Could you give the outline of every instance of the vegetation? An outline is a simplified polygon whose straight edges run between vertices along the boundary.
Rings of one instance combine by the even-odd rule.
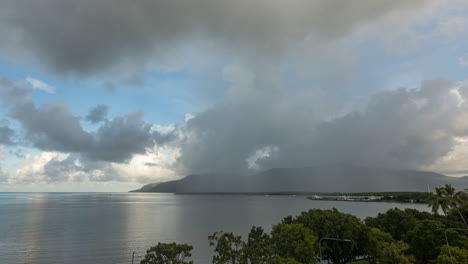
[[[144,264],[193,264],[193,261],[186,261],[185,259],[192,256],[190,252],[194,248],[191,246],[186,244],[166,243],[158,243],[158,245],[147,250],[147,252],[143,260],[139,263]]]
[[[308,227],[307,228],[301,224],[278,224],[273,227],[272,234],[272,242],[275,253],[285,259],[293,259],[297,262],[302,263],[314,263],[316,255],[315,244],[317,238]]]
[[[285,264],[316,263],[320,260],[336,263],[388,264],[393,263],[409,264],[458,263],[468,263],[468,230],[465,226],[465,220],[468,215],[468,205],[467,198],[463,193],[455,192],[449,184],[438,188],[431,204],[434,213],[421,212],[413,209],[391,209],[374,217],[369,217],[362,221],[354,216],[340,212],[336,209],[326,210],[312,209],[295,217],[287,216],[279,223],[273,226],[271,232],[267,233],[260,227],[252,227],[245,242],[241,236],[226,232],[216,232],[208,237],[210,245],[214,248],[213,264]],[[147,250],[147,254],[141,264],[151,263],[164,264],[184,264],[193,262],[184,260],[191,255],[192,246],[164,243]],[[439,209],[443,211],[445,215],[438,215]],[[446,246],[449,240],[450,247]]]
[[[210,242],[210,246],[214,246],[215,254],[213,258],[213,264],[237,264],[244,263],[245,259],[245,243],[242,241],[241,236],[237,236],[232,233],[227,233],[220,231],[221,232],[216,232],[212,235],[208,237]]]
[[[463,264],[468,263],[468,248],[452,247],[450,247],[450,252],[449,254],[449,249],[446,245],[441,248],[441,251],[435,262],[435,263],[442,264]],[[450,256],[451,254],[452,258],[451,260]]]
[[[446,185],[435,188],[436,196],[434,200],[428,205],[432,207],[433,213],[438,214],[440,208],[446,215],[450,209],[454,209],[458,213],[462,220],[466,228],[468,229],[468,225],[463,215],[460,210],[460,207],[466,202],[467,198],[465,193],[461,192],[456,192],[454,188],[450,184],[446,184]]]
[[[401,202],[424,203],[428,203],[436,197],[433,193],[423,192],[363,192],[361,193],[355,193],[345,194],[348,196],[354,196],[369,197],[373,196],[376,197],[380,197],[377,201],[384,201]],[[342,193],[336,193],[332,195],[342,195]]]

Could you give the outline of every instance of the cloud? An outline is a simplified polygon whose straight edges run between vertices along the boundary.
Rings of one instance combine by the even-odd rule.
[[[36,182],[49,182],[56,176],[52,176],[52,178],[47,177],[44,173],[44,165],[51,161],[55,159],[63,159],[64,157],[58,153],[52,152],[42,152],[41,154],[33,157],[29,156],[26,157],[26,160],[23,161],[24,164],[25,165],[15,171],[15,175],[14,180],[17,183]]]
[[[106,181],[128,181],[128,178],[125,177],[116,170],[114,168],[112,163],[104,162],[96,160],[94,161],[84,158],[80,155],[75,154],[71,154],[67,157],[62,159],[54,158],[42,165],[42,173],[48,182],[72,182],[93,181],[97,181],[101,182]]]
[[[0,51],[3,56],[17,60],[32,60],[58,73],[71,73],[82,76],[108,72],[128,73],[130,79],[136,69],[166,66],[177,61],[176,54],[188,46],[184,45],[189,42],[192,47],[198,41],[203,48],[226,55],[240,56],[252,62],[268,61],[292,51],[292,47],[302,43],[306,38],[325,43],[329,40],[341,38],[363,25],[374,23],[395,13],[400,14],[400,23],[405,13],[417,12],[426,5],[430,5],[433,1],[381,1],[363,0],[355,2],[322,0],[318,1],[299,0],[286,3],[280,0],[258,0],[254,2],[247,0],[225,1],[208,0],[186,1],[146,1],[130,2],[123,0],[87,0],[83,1],[43,0],[33,2],[12,0],[3,0],[0,15],[0,34],[4,37],[0,47]]]
[[[127,163],[120,163],[92,160],[82,156],[81,154],[62,154],[54,152],[43,152],[35,156],[27,156],[20,168],[16,170],[14,179],[10,179],[15,184],[31,182],[38,183],[82,182],[136,182],[145,183],[155,181],[166,181],[177,177],[175,172],[171,169],[177,155],[177,150],[164,147],[156,147],[144,155],[134,155]]]
[[[0,166],[0,183],[4,183],[9,181],[9,177],[8,173],[2,170]]]
[[[29,164],[17,170],[18,180],[44,182],[83,181],[139,181],[144,182],[164,180],[192,173],[239,169],[245,172],[276,167],[300,167],[339,163],[346,163],[376,167],[423,169],[447,168],[449,157],[460,151],[460,146],[467,144],[459,138],[468,138],[468,105],[466,101],[468,94],[468,86],[452,81],[440,79],[423,81],[419,88],[405,88],[379,92],[370,97],[364,105],[355,110],[342,112],[346,106],[324,111],[329,102],[316,94],[301,94],[293,96],[273,87],[267,91],[257,90],[248,97],[242,96],[244,88],[255,87],[258,81],[255,76],[240,69],[237,74],[229,75],[232,85],[230,95],[224,102],[197,114],[182,124],[169,126],[160,126],[145,122],[141,111],[105,120],[94,132],[85,131],[79,124],[80,118],[72,114],[63,102],[53,102],[34,107],[21,87],[4,80],[0,90],[0,99],[16,94],[15,99],[6,100],[10,117],[16,119],[25,131],[25,137],[40,150],[49,150],[29,160]],[[458,158],[456,169],[461,171],[464,167]],[[32,119],[25,118],[27,111]],[[52,121],[44,119],[50,116]]]
[[[126,116],[118,117],[104,123],[94,134],[94,142],[92,150],[88,152],[88,158],[93,159],[108,161],[123,162],[130,159],[135,154],[144,154],[148,148],[152,148],[156,144],[155,137],[157,133],[153,134],[151,130],[152,125],[142,120],[143,112],[139,111]]]
[[[459,65],[463,67],[468,67],[468,54],[467,54],[464,56],[459,58]]]
[[[10,177],[9,173],[3,170],[0,162],[0,183],[8,182]],[[3,159],[3,155],[4,149],[2,145],[0,145],[0,161],[4,160]]]
[[[85,118],[88,121],[94,124],[98,123],[104,120],[105,120],[106,116],[107,116],[108,108],[106,105],[98,105],[90,110],[88,114]]]
[[[230,84],[223,99],[208,109],[187,115],[183,123],[166,126],[146,122],[142,111],[109,118],[107,106],[97,105],[84,118],[72,112],[66,102],[56,101],[35,105],[30,91],[5,79],[0,79],[0,96],[9,118],[18,123],[24,144],[35,147],[43,153],[29,161],[32,168],[17,172],[27,179],[40,175],[37,181],[126,181],[151,179],[235,168],[244,170],[315,165],[346,162],[361,165],[400,168],[425,168],[437,163],[460,146],[459,138],[466,138],[467,88],[453,81],[439,80],[424,81],[418,89],[408,88],[379,92],[361,102],[337,94],[336,87],[353,87],[346,78],[367,78],[352,75],[358,61],[355,52],[360,42],[347,39],[351,35],[369,31],[382,33],[376,37],[393,37],[406,50],[409,42],[419,44],[434,38],[456,35],[462,32],[467,19],[444,15],[427,34],[414,34],[416,29],[408,27],[438,1],[319,1],[297,0],[287,4],[282,0],[234,1],[201,0],[191,1],[174,1],[46,0],[31,1],[4,0],[0,12],[0,33],[5,41],[0,42],[0,56],[15,61],[34,62],[62,76],[102,77],[103,88],[114,94],[120,85],[147,86],[144,70],[158,68],[173,69],[181,66],[187,54],[202,54],[207,51],[232,63],[223,70],[225,81]],[[15,131],[5,126],[3,133],[0,127],[0,140],[8,143]],[[35,88],[52,91],[51,87],[31,77],[29,83]],[[83,120],[96,124],[96,128],[91,131],[80,125]],[[309,81],[295,80],[301,70]],[[378,90],[382,87],[363,87]]]
[[[80,123],[81,118],[71,112],[66,102],[62,101],[49,102],[36,107],[32,101],[30,93],[24,88],[5,79],[0,79],[0,99],[8,110],[8,116],[18,122],[24,132],[25,141],[43,151],[81,154],[86,159],[101,161],[126,162],[135,154],[144,154],[147,149],[153,148],[155,144],[163,144],[171,139],[171,135],[152,129],[152,125],[143,120],[144,113],[140,111],[124,116],[119,116],[106,121],[95,131],[89,132],[83,129]]]
[[[7,126],[0,126],[0,145],[10,145],[14,144],[12,140],[12,138],[14,134],[14,130],[13,130]]]
[[[14,150],[10,150],[9,153],[10,154],[15,156],[20,159],[24,159],[26,157],[23,149],[16,149]]]
[[[440,157],[433,163],[423,167],[424,170],[445,173],[449,175],[460,175],[464,176],[468,175],[468,168],[466,162],[468,158],[468,137],[454,137],[454,146],[448,154]]]
[[[55,87],[49,85],[42,81],[31,77],[27,77],[26,80],[31,86],[32,88],[41,90],[48,93],[53,94],[55,93]]]
[[[452,81],[440,80],[424,81],[418,89],[402,89],[380,92],[371,97],[361,111],[352,111],[338,116],[322,114],[322,119],[314,118],[314,109],[305,108],[316,103],[316,99],[308,97],[307,103],[293,100],[279,100],[272,96],[259,98],[245,105],[223,104],[198,114],[183,127],[185,137],[181,144],[181,155],[177,161],[188,173],[235,168],[259,167],[263,169],[274,167],[299,167],[339,163],[346,163],[377,167],[420,169],[433,163],[450,153],[458,144],[455,138],[468,136],[468,124],[466,120],[468,109],[465,99],[468,94],[468,86],[463,86]],[[275,155],[265,154],[273,146]],[[257,161],[253,162],[254,157],[262,157]]]

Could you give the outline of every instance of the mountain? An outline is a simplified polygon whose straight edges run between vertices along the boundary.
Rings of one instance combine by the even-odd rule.
[[[462,190],[468,187],[468,177],[456,178],[432,172],[363,167],[347,165],[337,165],[333,166],[327,166],[303,168],[273,168],[257,174],[245,176],[239,174],[219,173],[190,175],[182,179],[150,185],[146,185],[142,188],[131,192],[193,193],[226,192],[282,192],[286,193],[297,192],[376,192],[409,191],[428,191],[428,184],[431,189],[442,184],[451,184],[458,190]]]

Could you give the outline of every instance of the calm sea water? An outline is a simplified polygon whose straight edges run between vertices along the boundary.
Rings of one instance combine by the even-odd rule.
[[[335,207],[339,210],[363,218],[376,215],[391,208],[412,208],[428,211],[427,204],[411,204],[317,201],[307,200],[305,196],[217,195],[187,195],[124,193],[0,193],[0,264],[28,263],[43,264],[65,263],[76,264],[89,263],[108,264],[131,263],[132,252],[136,251],[136,256],[143,255],[147,248],[160,242],[172,242],[187,243],[194,246],[193,258],[197,264],[211,263],[212,250],[209,246],[207,236],[218,230],[231,231],[245,236],[252,225],[262,226],[268,230],[285,216],[298,214],[302,211],[314,208],[328,209]]]

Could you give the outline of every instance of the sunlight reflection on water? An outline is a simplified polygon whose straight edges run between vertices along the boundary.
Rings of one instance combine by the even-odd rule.
[[[327,209],[335,207],[339,210],[362,218],[375,215],[394,207],[415,209],[429,211],[426,204],[371,203],[324,201],[311,201],[300,195],[292,196],[234,195],[185,195],[130,193],[0,193],[0,263],[32,263],[43,264],[66,263],[76,264],[81,263],[130,263],[133,250],[142,256],[147,248],[160,242],[172,242],[187,243],[194,246],[194,263],[210,263],[212,250],[209,248],[207,236],[218,230],[231,231],[245,236],[252,225],[262,226],[268,230],[285,216],[298,214],[302,211],[314,208]]]

